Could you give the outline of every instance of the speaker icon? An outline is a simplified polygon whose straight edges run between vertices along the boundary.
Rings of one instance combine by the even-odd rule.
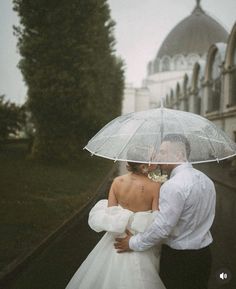
[[[227,277],[227,273],[222,272],[220,275],[220,279],[223,279],[221,280],[227,279],[228,275]]]
[[[231,280],[232,275],[229,269],[227,268],[222,268],[218,270],[217,269],[215,276],[218,282],[218,283],[223,284],[229,283]]]

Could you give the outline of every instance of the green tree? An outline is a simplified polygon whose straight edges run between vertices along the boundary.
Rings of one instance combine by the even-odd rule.
[[[15,32],[18,38],[18,46],[22,58],[19,65],[28,88],[28,106],[32,114],[36,131],[32,154],[36,157],[51,158],[63,158],[74,157],[76,153],[96,131],[113,118],[120,114],[124,82],[123,77],[123,63],[114,55],[114,39],[113,35],[114,23],[110,17],[110,11],[106,0],[13,0],[14,7],[20,18],[20,26],[15,28]]]
[[[14,103],[5,100],[5,96],[4,95],[0,95],[0,141],[3,141],[7,139],[11,136],[16,136],[17,134],[22,128],[24,124],[25,120],[25,116],[24,111],[22,107],[18,106]]]

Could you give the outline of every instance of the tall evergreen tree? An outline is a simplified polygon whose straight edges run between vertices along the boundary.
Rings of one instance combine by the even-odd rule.
[[[110,17],[110,11],[106,0],[14,0],[14,9],[18,12],[20,19],[20,26],[14,28],[18,38],[18,45],[22,58],[19,65],[28,88],[28,104],[34,119],[36,130],[35,142],[33,148],[33,155],[37,157],[50,158],[67,158],[74,155],[86,142],[90,137],[106,123],[120,114],[124,81],[123,76],[123,63],[114,55],[114,38],[113,34],[114,24]]]

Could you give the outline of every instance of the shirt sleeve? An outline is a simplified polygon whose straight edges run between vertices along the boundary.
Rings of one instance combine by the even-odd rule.
[[[184,207],[185,199],[184,195],[180,187],[176,184],[167,182],[161,187],[160,194],[160,202],[159,206],[160,210],[155,213],[155,217],[153,222],[148,229],[144,232],[136,235],[130,238],[129,243],[129,247],[134,251],[142,251],[146,250],[155,245],[159,244],[162,240],[167,238],[170,234],[173,229],[177,224]]]

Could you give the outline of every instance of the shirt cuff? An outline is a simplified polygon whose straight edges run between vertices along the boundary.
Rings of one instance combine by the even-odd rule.
[[[134,238],[136,237],[132,236],[129,240],[129,248],[134,251],[136,251],[135,249],[134,242]]]
[[[144,250],[140,250],[140,249],[137,243],[138,235],[134,236],[132,236],[129,240],[129,248],[134,251],[142,251]]]

